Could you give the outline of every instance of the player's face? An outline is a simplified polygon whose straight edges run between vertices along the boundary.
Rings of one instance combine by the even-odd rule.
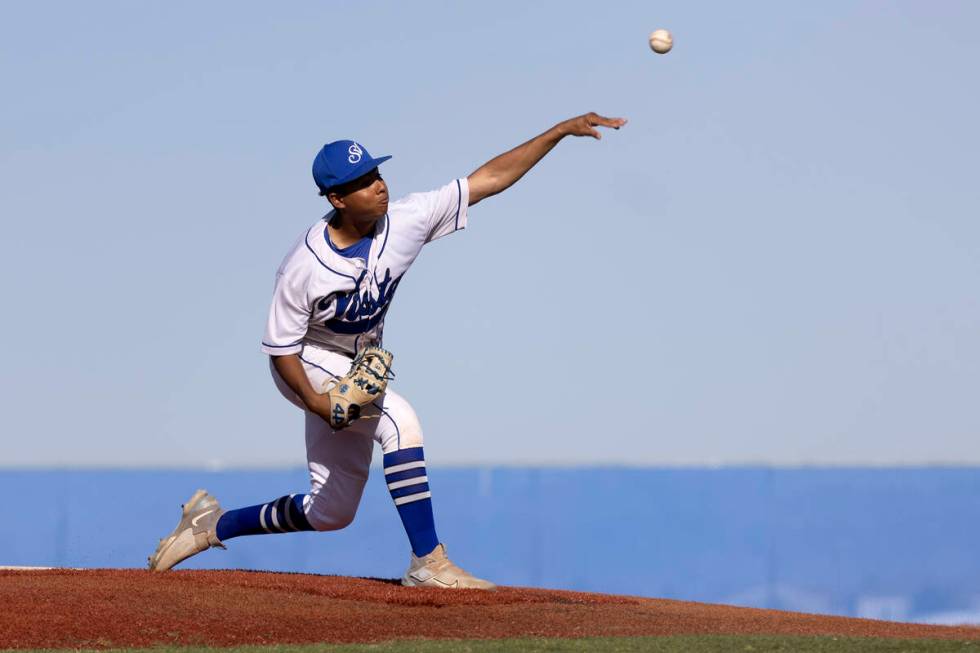
[[[329,195],[331,202],[335,207],[343,210],[344,215],[357,219],[376,219],[381,217],[387,212],[389,199],[387,186],[377,168],[360,177],[332,190]]]

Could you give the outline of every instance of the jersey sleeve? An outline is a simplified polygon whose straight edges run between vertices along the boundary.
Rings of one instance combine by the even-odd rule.
[[[425,242],[428,243],[466,227],[469,193],[468,182],[465,177],[453,181],[439,189],[426,193],[419,193],[418,198],[427,219],[427,229]]]
[[[287,265],[278,272],[271,306],[261,348],[264,353],[271,355],[286,355],[300,352],[307,332],[312,309],[308,295],[309,278],[302,268],[293,268]]]

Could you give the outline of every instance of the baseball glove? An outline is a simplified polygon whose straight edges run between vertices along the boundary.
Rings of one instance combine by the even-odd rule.
[[[394,376],[391,370],[393,354],[379,347],[371,346],[360,351],[353,360],[350,368],[346,375],[337,379],[329,379],[324,385],[324,391],[329,397],[332,409],[329,421],[332,428],[339,430],[348,426],[357,419],[377,416],[362,415],[362,410],[385,393],[388,381]]]

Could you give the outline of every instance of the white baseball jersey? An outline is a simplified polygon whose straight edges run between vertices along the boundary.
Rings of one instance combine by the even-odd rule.
[[[403,276],[426,243],[464,228],[466,224],[469,192],[466,178],[460,178],[432,192],[412,194],[389,204],[388,213],[378,220],[366,264],[362,259],[345,257],[334,251],[327,239],[327,224],[334,212],[329,213],[310,227],[289,252],[278,269],[273,298],[261,351],[272,356],[299,353],[305,343],[349,356],[369,345],[381,345],[384,319],[393,296]]]

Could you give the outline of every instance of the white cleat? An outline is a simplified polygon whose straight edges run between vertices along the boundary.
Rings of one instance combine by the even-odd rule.
[[[409,568],[401,581],[402,585],[409,587],[434,587],[446,589],[478,589],[491,590],[496,589],[496,585],[491,582],[476,577],[457,566],[448,559],[444,546],[440,543],[432,552],[420,558],[412,554]]]
[[[216,536],[216,526],[220,516],[224,513],[215,497],[202,490],[197,490],[182,508],[182,517],[178,525],[168,537],[161,539],[155,553],[148,558],[148,569],[152,571],[166,571],[187,558],[213,547],[226,548]]]

